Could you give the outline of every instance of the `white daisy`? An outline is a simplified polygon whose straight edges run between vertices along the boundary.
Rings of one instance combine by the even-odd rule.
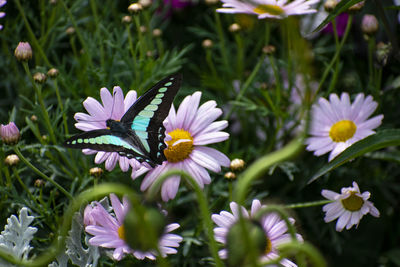
[[[189,173],[201,187],[211,182],[210,176],[206,169],[216,172],[220,172],[222,166],[229,167],[230,161],[224,154],[213,148],[206,147],[206,145],[223,141],[229,138],[229,134],[220,130],[227,128],[228,124],[227,120],[219,121],[214,121],[222,114],[222,110],[216,107],[216,101],[208,101],[199,107],[201,92],[196,92],[184,98],[177,112],[172,104],[168,117],[164,122],[166,133],[170,136],[170,140],[166,142],[168,146],[164,151],[167,160],[150,171],[143,180],[141,187],[142,192],[150,187],[162,173],[172,169],[180,169]],[[180,182],[180,176],[173,176],[165,181],[161,188],[161,195],[164,202],[172,199],[176,196]]]
[[[340,98],[335,94],[330,94],[329,101],[324,98],[318,99],[318,104],[314,104],[312,108],[312,119],[310,133],[311,137],[306,140],[307,150],[314,151],[314,155],[319,156],[331,151],[329,158],[330,161],[352,144],[366,137],[375,133],[373,129],[377,128],[381,123],[384,115],[379,115],[367,120],[368,117],[374,112],[378,105],[370,96],[364,97],[364,94],[361,93],[356,96],[355,100],[351,105],[348,93],[342,93]]]
[[[368,191],[361,193],[357,183],[353,181],[353,187],[341,188],[341,194],[328,190],[322,190],[321,194],[326,198],[335,202],[327,204],[323,206],[323,211],[326,212],[324,220],[326,222],[330,222],[338,218],[336,225],[336,231],[342,231],[345,226],[348,231],[353,225],[358,225],[361,219],[365,214],[369,213],[375,217],[379,217],[380,213],[375,207],[372,202],[368,201],[370,197],[370,193]]]
[[[279,256],[277,248],[280,244],[286,243],[291,241],[290,234],[287,234],[288,228],[284,220],[283,221],[277,213],[269,213],[262,217],[259,221],[264,231],[267,242],[267,246],[264,253],[260,259],[261,262],[275,259]],[[216,241],[226,245],[227,241],[227,235],[230,229],[239,219],[239,208],[242,208],[242,214],[244,218],[254,218],[257,211],[264,207],[258,199],[254,199],[252,203],[250,214],[244,207],[240,206],[235,202],[231,202],[230,206],[232,213],[225,211],[221,211],[220,214],[212,214],[212,220],[219,226],[213,229]],[[283,259],[279,262],[282,266],[289,267],[297,266],[296,264],[287,259]],[[228,256],[228,252],[226,248],[219,251],[219,256],[225,260]],[[302,241],[302,236],[296,233],[296,239]],[[289,218],[290,223],[294,224],[295,220],[293,218]]]
[[[293,15],[300,15],[304,14],[315,13],[317,10],[309,8],[310,6],[316,3],[320,2],[320,0],[297,0],[290,2],[287,0],[255,0],[246,2],[237,0],[221,0],[223,3],[223,8],[217,9],[217,12],[226,13],[239,13],[252,14],[257,15],[259,19],[272,18],[277,19],[281,19]]]

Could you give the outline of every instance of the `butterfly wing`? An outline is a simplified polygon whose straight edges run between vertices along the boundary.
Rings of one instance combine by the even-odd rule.
[[[163,122],[169,113],[172,102],[180,87],[182,80],[182,74],[174,74],[162,80],[155,85],[137,100],[128,110],[121,119],[121,122],[128,128],[132,130],[140,140],[147,153],[152,161],[157,164],[162,164],[166,159],[163,152],[166,147],[164,142],[165,134],[165,129],[163,125]]]
[[[130,158],[135,158],[141,162],[146,161],[146,157],[143,154],[139,147],[135,145],[131,138],[129,138],[129,135],[123,136],[116,135],[115,133],[110,130],[106,129],[100,129],[82,133],[74,136],[66,140],[64,144],[67,147],[72,148],[85,149],[90,149],[99,151],[112,152],[117,152],[121,155]]]

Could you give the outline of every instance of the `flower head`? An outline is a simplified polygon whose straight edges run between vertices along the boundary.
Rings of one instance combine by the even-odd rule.
[[[166,133],[170,136],[170,140],[166,142],[168,146],[164,151],[167,161],[148,172],[141,185],[141,190],[144,191],[158,178],[160,174],[170,169],[180,169],[189,173],[201,187],[211,182],[210,176],[206,168],[218,173],[222,166],[229,166],[230,160],[222,153],[215,149],[207,147],[204,145],[220,142],[228,139],[230,134],[220,131],[228,126],[227,121],[214,121],[222,114],[222,110],[216,107],[216,101],[208,101],[199,107],[201,92],[195,92],[194,94],[186,97],[181,104],[177,112],[172,104],[168,117],[164,122]],[[180,176],[172,176],[163,183],[161,190],[162,199],[165,201],[172,199],[176,196],[180,181]]]
[[[275,259],[279,256],[278,253],[277,246],[284,243],[290,242],[291,238],[287,232],[288,228],[284,220],[281,219],[280,216],[275,213],[269,213],[261,218],[259,222],[264,230],[267,246],[264,253],[260,259],[261,261],[265,261]],[[254,199],[252,203],[250,214],[245,208],[240,206],[236,202],[231,202],[230,206],[232,213],[225,211],[220,212],[220,214],[212,214],[212,220],[219,226],[213,229],[216,241],[221,243],[227,245],[227,235],[230,229],[240,218],[239,209],[242,209],[242,214],[244,218],[254,219],[256,213],[263,207],[258,199]],[[280,264],[286,267],[298,266],[287,259],[281,259]],[[219,251],[219,256],[225,260],[228,256],[228,252],[226,248]],[[302,241],[302,236],[296,233],[296,240]],[[293,218],[288,218],[292,225],[295,221]]]
[[[5,144],[12,145],[18,143],[18,142],[20,138],[20,132],[18,128],[13,121],[8,124],[6,125],[1,124],[0,127],[0,136],[2,140]]]
[[[32,49],[29,43],[27,42],[19,42],[19,43],[14,52],[15,57],[20,61],[27,61],[32,58]]]
[[[318,104],[314,104],[312,110],[312,119],[310,133],[311,137],[306,140],[307,145],[307,150],[314,151],[314,155],[319,156],[331,151],[329,158],[330,161],[352,144],[366,137],[375,133],[373,129],[377,128],[381,123],[384,115],[379,115],[370,119],[366,119],[377,109],[377,103],[373,100],[371,96],[364,97],[362,93],[357,95],[355,100],[351,105],[348,93],[342,93],[340,98],[335,94],[330,95],[329,101],[324,98],[319,99]]]
[[[113,256],[114,260],[121,260],[125,254],[131,254],[138,259],[142,260],[142,259],[147,258],[153,260],[156,258],[155,252],[151,251],[144,251],[134,250],[130,248],[124,239],[125,233],[123,222],[126,214],[130,208],[127,198],[123,198],[123,202],[121,203],[117,196],[111,193],[110,198],[112,206],[112,212],[108,212],[101,204],[95,203],[93,208],[86,208],[84,213],[85,231],[93,236],[89,241],[90,245],[114,249]],[[178,251],[175,248],[179,247],[179,243],[182,241],[182,237],[168,233],[180,227],[179,224],[174,223],[166,226],[165,230],[158,243],[161,254],[164,258],[168,254],[174,254]]]
[[[100,93],[102,104],[90,96],[82,103],[89,114],[81,113],[76,113],[74,117],[77,122],[74,127],[84,131],[89,131],[99,129],[107,129],[106,123],[107,119],[120,120],[125,113],[136,100],[137,96],[136,91],[130,90],[124,98],[122,90],[119,86],[114,86],[112,96],[107,88],[101,88]],[[88,154],[96,154],[95,163],[98,164],[105,162],[105,168],[109,171],[113,170],[118,162],[121,170],[125,172],[131,166],[133,170],[132,175],[138,175],[147,168],[134,159],[129,159],[120,155],[116,152],[110,152],[98,151],[87,149],[83,149],[83,153]]]
[[[6,0],[0,0],[0,8],[4,6],[7,2]],[[4,12],[0,12],[0,18],[1,18],[5,17],[6,13]],[[4,29],[3,28],[3,25],[0,24],[0,30]]]
[[[353,187],[341,188],[341,194],[328,190],[322,190],[321,194],[326,198],[334,202],[327,204],[323,206],[323,211],[326,213],[324,218],[325,222],[330,222],[338,218],[336,225],[336,231],[342,231],[345,226],[348,231],[353,225],[358,225],[361,219],[365,214],[369,213],[375,217],[379,217],[380,213],[375,207],[372,202],[368,201],[370,197],[370,193],[368,191],[361,193],[357,183],[353,181]]]
[[[305,14],[314,13],[317,11],[315,9],[311,9],[310,6],[314,4],[319,2],[321,0],[297,0],[290,2],[287,0],[256,0],[249,2],[245,2],[237,0],[221,0],[223,3],[223,8],[217,9],[217,12],[226,13],[241,13],[257,15],[259,19],[272,18],[277,19],[281,19],[293,15],[301,15]]]

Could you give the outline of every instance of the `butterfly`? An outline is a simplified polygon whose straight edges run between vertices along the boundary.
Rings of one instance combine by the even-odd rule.
[[[117,152],[120,156],[124,156],[130,159],[133,158],[142,163],[146,162],[153,168],[156,164],[160,165],[166,158],[163,152],[167,146],[164,142],[165,134],[165,129],[163,122],[169,113],[170,108],[175,96],[179,90],[182,80],[182,74],[174,74],[160,81],[134,102],[122,117],[120,121],[109,119],[106,122],[107,129],[98,129],[78,134],[66,140],[64,144],[67,148],[88,149],[109,152]]]

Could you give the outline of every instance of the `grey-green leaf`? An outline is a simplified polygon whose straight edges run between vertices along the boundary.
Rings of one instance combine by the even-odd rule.
[[[321,168],[308,182],[309,183],[314,181],[323,175],[332,170],[349,161],[366,153],[387,147],[400,145],[400,129],[388,129],[380,131],[373,135],[367,137],[355,143],[348,148],[340,154],[333,160],[326,165]]]

